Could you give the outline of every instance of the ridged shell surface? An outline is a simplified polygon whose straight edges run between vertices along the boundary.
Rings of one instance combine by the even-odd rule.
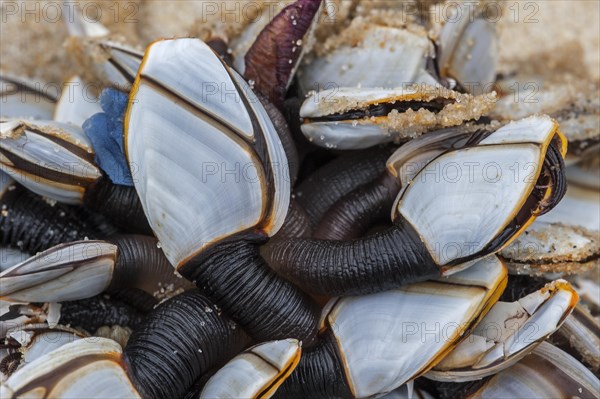
[[[247,84],[232,70],[225,66],[218,56],[202,41],[195,39],[176,39],[156,42],[148,48],[135,84],[125,122],[127,155],[133,171],[136,189],[149,222],[170,262],[177,267],[209,245],[237,233],[249,230],[262,232],[270,236],[276,232],[283,222],[289,204],[290,184],[285,154],[278,136],[264,109]]]

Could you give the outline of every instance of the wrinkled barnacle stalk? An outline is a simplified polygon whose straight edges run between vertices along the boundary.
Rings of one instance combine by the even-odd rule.
[[[139,309],[128,302],[119,298],[118,291],[117,295],[105,294],[99,295],[86,299],[62,302],[60,322],[66,325],[70,325],[82,329],[95,335],[94,332],[105,326],[119,326],[133,330],[137,329],[145,319],[148,312],[143,309]],[[128,288],[122,291],[136,291]],[[151,302],[156,306],[156,301]]]
[[[88,138],[81,128],[73,125],[52,121],[0,120],[0,162],[4,171],[24,186],[38,194],[66,204],[83,205],[106,216],[127,231],[140,232],[150,232],[137,195],[132,187],[115,184],[106,176],[94,160],[95,153]]]
[[[375,292],[455,272],[467,267],[475,260],[505,247],[540,215],[551,209],[561,200],[565,190],[565,180],[562,160],[566,152],[565,142],[555,122],[547,117],[535,117],[508,124],[495,131],[477,135],[475,140],[462,147],[444,152],[422,167],[398,195],[392,208],[393,227],[381,233],[354,240],[338,241],[307,239],[292,239],[270,245],[269,263],[281,274],[310,292],[328,295],[346,295]],[[510,171],[516,165],[530,165],[534,168],[532,176],[516,178]],[[468,172],[465,165],[472,165],[474,169]],[[491,175],[487,174],[490,167],[495,171]]]
[[[295,188],[295,199],[305,211],[312,227],[316,227],[332,206],[343,197],[361,185],[368,183],[376,178],[385,170],[386,162],[393,149],[392,147],[376,147],[369,149],[343,153],[337,158],[317,170]]]
[[[94,337],[66,344],[17,370],[0,388],[2,398],[13,398],[42,393],[46,397],[77,397],[104,398],[108,397],[179,398],[183,397],[193,382],[211,369],[220,366],[245,347],[249,342],[248,338],[236,324],[221,314],[219,310],[195,289],[174,297],[157,307],[143,325],[132,334],[124,351],[112,340]]]
[[[114,291],[121,288],[140,288],[151,294],[159,292],[162,287],[173,286],[174,290],[191,286],[185,280],[177,277],[163,253],[157,246],[155,237],[136,235],[111,237],[108,241],[94,240],[78,241],[59,245],[36,255],[31,258],[0,273],[0,299],[18,302],[55,302],[75,300],[91,297],[105,291]]]
[[[201,41],[193,39],[176,39],[155,42],[148,48],[131,95],[125,123],[125,147],[129,161],[140,166],[135,186],[150,224],[171,264],[185,277],[195,282],[199,288],[257,340],[294,338],[309,342],[314,335],[317,321],[317,307],[304,293],[271,271],[259,253],[259,246],[279,230],[287,213],[290,197],[290,183],[284,150],[275,130],[264,109],[247,84]]]
[[[600,380],[575,359],[566,353],[547,342],[542,342],[532,353],[513,366],[491,377],[480,380],[462,384],[452,383],[441,383],[436,386],[441,399],[468,398],[495,398],[518,397],[545,398],[596,398],[600,396]]]
[[[3,73],[0,73],[0,117],[7,118],[20,118],[51,119],[53,115],[54,110],[58,97],[59,88],[52,87],[45,83]]]
[[[332,299],[324,308],[319,342],[313,347],[305,350],[298,366],[277,392],[277,397],[290,398],[320,397],[325,398],[369,398],[389,392],[425,373],[436,364],[464,338],[464,334],[473,328],[498,299],[507,282],[507,271],[497,257],[493,256],[481,260],[471,268],[446,278],[414,284],[398,289],[370,295]]]
[[[496,302],[484,318],[462,342],[428,373],[426,377],[434,380],[458,382],[476,380],[499,372],[514,364],[527,355],[552,334],[560,328],[577,304],[578,296],[574,289],[565,280],[557,280],[540,289],[514,302]]]
[[[308,140],[319,146],[344,150],[367,148],[378,144],[395,141],[403,141],[436,129],[460,125],[467,121],[476,120],[490,111],[493,107],[496,97],[495,93],[474,97],[468,94],[463,94],[444,88],[425,85],[415,85],[396,89],[354,88],[337,88],[312,93],[304,102],[300,110],[300,116],[305,120],[300,129]]]
[[[294,370],[300,360],[301,348],[300,341],[293,339],[267,342],[251,347],[235,357],[213,375],[202,389],[199,398],[204,399],[227,398],[270,398],[284,381]]]
[[[478,125],[464,125],[429,133],[410,141],[399,148],[388,158],[385,166],[381,168],[381,173],[376,177],[365,183],[356,185],[354,189],[338,199],[328,210],[316,227],[313,237],[318,239],[347,240],[360,237],[378,221],[389,220],[389,212],[401,188],[409,183],[426,164],[444,152],[465,146],[475,136],[485,134]]]
[[[96,223],[91,215],[83,209],[49,201],[28,190],[14,181],[6,174],[0,171],[0,243],[33,254],[59,244],[88,238],[92,239],[102,236],[104,232]]]

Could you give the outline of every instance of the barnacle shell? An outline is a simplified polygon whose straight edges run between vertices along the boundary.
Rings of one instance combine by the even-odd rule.
[[[290,183],[284,150],[275,130],[264,109],[247,84],[201,41],[195,38],[157,41],[149,47],[135,83],[125,121],[125,135],[126,151],[129,161],[137,170],[135,185],[149,223],[157,236],[167,257],[175,267],[179,267],[204,248],[234,234],[253,229],[270,236],[277,232],[284,220],[289,203]]]
[[[341,42],[339,46],[301,68],[298,73],[299,85],[304,92],[325,90],[342,87],[357,87],[368,88],[381,87],[388,88],[403,87],[409,84],[419,84],[436,85],[437,81],[426,69],[427,60],[434,55],[433,46],[425,33],[417,33],[409,30],[371,24],[353,24],[339,36],[350,36],[350,40]]]
[[[469,120],[477,120],[493,107],[495,95],[475,97],[445,89],[428,86],[413,86],[405,88],[390,89],[372,88],[358,89],[344,87],[314,92],[306,99],[301,108],[300,115],[305,120],[301,128],[303,133],[311,142],[327,148],[350,149],[366,148],[381,143],[405,140],[416,137],[431,130],[460,125]],[[392,108],[386,116],[369,116],[368,109],[374,106],[386,106]],[[427,110],[424,104],[431,104],[440,110]],[[407,107],[410,109],[399,111],[398,107]],[[365,116],[354,116],[357,112]]]
[[[51,119],[57,99],[59,88],[57,87],[53,90],[45,83],[2,73],[0,73],[0,102],[2,105],[0,108],[0,117],[7,118]]]
[[[450,151],[440,156],[423,168],[399,194],[393,209],[393,218],[403,217],[417,230],[437,265],[444,265],[474,256],[485,248],[509,226],[534,188],[537,178],[516,178],[512,171],[516,165],[530,165],[533,169],[532,176],[539,176],[548,146],[557,134],[561,141],[563,156],[566,151],[565,144],[556,123],[548,116],[538,116],[507,124],[481,141],[478,146]],[[536,218],[532,215],[521,231]]]
[[[40,357],[62,346],[80,339],[86,337],[84,333],[65,326],[58,325],[51,328],[46,324],[29,324],[20,328],[16,328],[9,331],[7,335],[21,344],[20,352],[22,353],[22,360],[23,364],[30,363]]]
[[[84,122],[93,115],[102,111],[98,98],[91,92],[85,82],[78,76],[73,76],[64,83],[62,92],[54,110],[54,115],[53,120],[63,123],[69,123],[82,128]]]
[[[252,398],[257,397],[270,398],[279,386],[295,368],[300,359],[301,345],[299,341],[294,339],[287,339],[260,344],[248,349],[235,357],[216,373],[207,383],[200,394],[200,398],[215,399],[220,398],[224,399],[231,398]]]
[[[489,380],[480,388],[468,397],[473,398],[506,397],[554,398],[578,397],[585,398],[600,397],[600,381],[578,361],[566,353],[546,342],[542,342],[531,354],[512,367],[497,374]]]
[[[425,372],[436,363],[457,343],[466,328],[482,316],[497,299],[506,285],[507,271],[497,257],[492,256],[481,260],[469,269],[438,281],[431,281],[410,285],[403,288],[370,295],[334,299],[326,306],[324,320],[335,336],[344,365],[349,386],[355,398],[364,398],[390,391]]]
[[[142,61],[143,53],[134,48],[114,40],[91,38],[72,38],[68,43],[69,54],[80,67],[85,81],[93,82],[93,87],[109,86],[128,91],[131,87],[135,79],[139,67]]]
[[[103,291],[110,284],[117,254],[117,246],[103,241],[89,240],[59,245],[41,253],[0,273],[0,298],[13,301],[36,302],[48,302],[73,300],[92,296]]]
[[[529,353],[544,339],[558,329],[575,307],[579,296],[565,280],[557,280],[513,303],[501,302],[496,303],[469,336],[468,336],[425,376],[434,380],[460,382],[479,379],[498,372],[512,365]]]
[[[98,398],[116,398],[120,397],[139,398],[140,396],[133,386],[120,363],[121,349],[117,343],[111,340],[100,338],[84,339],[64,345],[57,349],[38,358],[15,372],[0,388],[0,394],[1,398],[32,397],[75,397]]]
[[[583,181],[583,176],[591,175],[571,166],[567,172],[569,184],[565,197],[553,210],[541,216],[520,236],[509,246],[499,254],[505,258],[510,269],[516,272],[530,274],[554,273],[575,274],[584,272],[599,265],[600,247],[600,191],[596,188],[587,187],[576,183],[571,176],[574,171]]]
[[[455,79],[461,86],[473,94],[482,92],[493,84],[495,80],[498,53],[497,48],[497,38],[493,15],[488,15],[491,10],[496,12],[497,8],[487,7],[485,0],[477,3],[475,7],[467,2],[448,2],[452,7],[453,14],[447,17],[437,39],[440,50],[439,67],[441,76]]]
[[[2,119],[0,123],[0,162],[4,171],[23,185],[39,195],[45,196],[67,204],[80,204],[86,188],[102,176],[101,171],[94,162],[94,152],[87,137],[79,126],[52,121],[33,121],[14,119]]]

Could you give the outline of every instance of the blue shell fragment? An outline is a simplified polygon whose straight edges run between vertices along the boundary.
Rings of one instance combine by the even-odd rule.
[[[101,93],[100,100],[101,109],[105,112],[97,113],[84,122],[83,129],[90,140],[95,152],[95,161],[108,176],[113,183],[120,185],[133,186],[133,179],[124,153],[123,122],[128,100],[128,95],[115,89],[107,88]]]

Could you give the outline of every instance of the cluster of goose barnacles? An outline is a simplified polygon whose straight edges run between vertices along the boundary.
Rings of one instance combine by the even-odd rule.
[[[108,29],[80,18],[67,22],[73,54],[85,72],[69,81],[82,89],[87,78],[104,87],[97,99],[49,95],[28,79],[3,73],[0,130],[0,238],[3,248],[0,278],[0,364],[2,397],[284,398],[525,397],[599,397],[600,344],[598,283],[584,274],[598,267],[599,189],[597,150],[600,134],[598,97],[558,103],[560,95],[528,112],[493,91],[474,90],[473,82],[509,84],[496,75],[497,38],[494,26],[480,11],[433,26],[423,15],[401,24],[386,24],[382,18],[349,18],[328,41],[327,55],[311,49],[327,0],[291,1],[269,20],[249,24],[238,38],[161,38],[142,50],[112,39]]]

